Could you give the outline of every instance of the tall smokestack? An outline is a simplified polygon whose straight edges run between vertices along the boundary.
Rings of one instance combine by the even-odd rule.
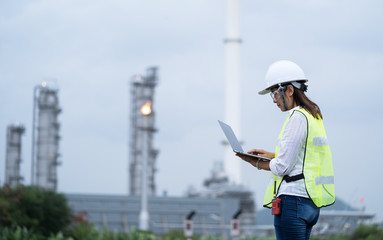
[[[225,43],[225,122],[231,125],[239,140],[241,139],[241,132],[240,119],[241,114],[240,107],[241,109],[240,96],[240,49],[241,45],[240,30],[240,21],[239,17],[240,13],[240,0],[226,0],[226,27],[224,45]],[[230,183],[239,184],[241,183],[240,163],[240,159],[234,156],[233,152],[229,145],[225,145],[225,151],[224,166],[229,178]]]

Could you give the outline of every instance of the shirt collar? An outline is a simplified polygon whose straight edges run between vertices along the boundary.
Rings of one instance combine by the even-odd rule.
[[[288,116],[290,116],[293,112],[293,111],[297,110],[301,108],[302,107],[298,105],[298,106],[295,107],[287,111]]]

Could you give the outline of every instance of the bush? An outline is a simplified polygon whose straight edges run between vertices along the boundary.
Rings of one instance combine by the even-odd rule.
[[[65,229],[70,222],[71,216],[71,211],[67,204],[65,196],[51,191],[40,189],[36,187],[29,187],[20,186],[14,189],[12,189],[7,186],[0,188],[0,226],[15,227],[19,226],[28,230],[39,233],[47,237],[53,233],[54,234]]]
[[[167,233],[162,235],[161,239],[164,240],[186,240],[186,236],[185,238],[184,233],[182,230],[173,230]]]
[[[351,234],[350,240],[379,240],[383,239],[383,229],[381,228],[377,225],[368,225],[370,226],[361,225],[356,229],[352,235]]]
[[[0,239],[3,240],[20,240],[29,239],[38,240],[43,239],[30,232],[27,228],[23,227],[15,227],[13,228],[0,228]]]
[[[101,231],[94,226],[86,223],[81,223],[83,224],[78,224],[74,226],[68,231],[66,233],[67,236],[71,236],[75,240],[156,240],[156,236],[152,232],[148,231],[133,230],[129,233],[115,232],[105,229]]]

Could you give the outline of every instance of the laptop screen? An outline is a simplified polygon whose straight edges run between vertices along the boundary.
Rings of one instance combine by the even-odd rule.
[[[226,124],[221,121],[218,120],[219,123],[224,133],[232,148],[235,152],[243,152],[242,146],[241,146],[232,129],[229,125]]]

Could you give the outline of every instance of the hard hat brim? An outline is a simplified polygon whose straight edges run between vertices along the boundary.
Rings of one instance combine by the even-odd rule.
[[[275,84],[274,84],[271,86],[269,86],[263,90],[259,91],[258,94],[260,95],[264,95],[271,92],[271,88],[280,84],[292,82],[299,82],[304,83],[308,82],[308,79],[302,79],[298,80],[291,80],[285,81]]]
[[[270,88],[266,88],[268,89],[265,89],[261,91],[258,92],[259,95],[264,95],[270,92],[271,92]]]

